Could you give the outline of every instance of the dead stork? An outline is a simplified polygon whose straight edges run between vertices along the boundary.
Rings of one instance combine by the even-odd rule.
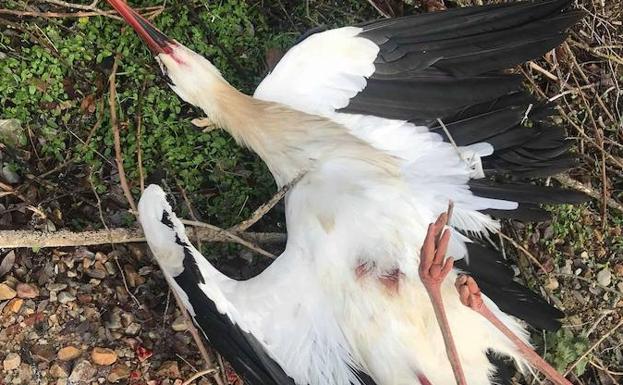
[[[285,196],[288,239],[284,253],[260,275],[246,281],[234,281],[218,272],[191,245],[159,186],[148,187],[139,203],[140,220],[150,246],[172,286],[178,292],[208,339],[250,384],[348,385],[453,384],[493,384],[500,357],[512,357],[521,367],[528,362],[546,373],[556,384],[569,384],[525,345],[529,334],[520,319],[537,328],[557,329],[562,313],[513,280],[513,272],[487,243],[488,235],[499,230],[498,217],[532,221],[548,217],[540,205],[584,201],[582,194],[528,183],[525,178],[552,175],[572,165],[563,131],[549,122],[550,107],[533,99],[521,88],[522,77],[504,70],[541,55],[558,46],[581,14],[569,9],[570,0],[550,0],[454,9],[450,11],[376,21],[312,34],[290,49],[251,97],[233,89],[209,61],[163,34],[121,0],[108,0],[151,48],[172,89],[184,100],[201,108],[212,122],[228,131],[237,142],[252,149],[265,161],[280,187],[303,172],[307,173]],[[454,203],[453,216],[442,214],[450,201]],[[454,270],[446,252],[458,261]]]

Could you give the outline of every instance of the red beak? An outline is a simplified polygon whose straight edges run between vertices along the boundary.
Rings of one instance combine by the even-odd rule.
[[[171,39],[169,38],[152,25],[148,20],[143,17],[130,7],[122,0],[108,0],[109,4],[114,8],[137,33],[148,46],[151,51],[156,55],[163,53],[170,54],[172,51],[171,45],[176,43]]]

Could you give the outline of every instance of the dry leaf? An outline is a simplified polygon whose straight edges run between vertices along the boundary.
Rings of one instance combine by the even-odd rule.
[[[14,264],[15,260],[15,253],[13,249],[6,254],[4,258],[0,264],[0,278],[11,270]]]

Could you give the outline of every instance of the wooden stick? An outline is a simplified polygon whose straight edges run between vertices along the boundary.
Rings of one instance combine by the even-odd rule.
[[[228,231],[235,233],[245,231],[249,228],[259,220],[282,199],[285,195],[305,174],[305,171],[297,176],[291,181],[284,186],[268,201],[260,206],[249,218],[230,228]]]
[[[102,230],[75,232],[64,230],[53,232],[47,232],[24,230],[8,230],[0,231],[0,248],[35,248],[68,247],[141,242],[145,242],[145,236],[140,228],[114,228],[109,230]],[[242,233],[238,235],[253,242],[262,244],[279,243],[286,241],[285,234],[277,233]],[[200,227],[196,229],[196,234],[203,240],[209,242],[230,242],[231,238],[227,235],[209,228]]]
[[[130,207],[135,212],[137,212],[137,207],[136,205],[128,184],[123,164],[123,156],[121,148],[119,127],[117,119],[116,108],[116,72],[119,61],[119,55],[115,56],[115,57],[110,77],[109,78],[109,102],[111,126],[113,132],[115,156],[115,159],[118,171],[120,182],[122,189]]]

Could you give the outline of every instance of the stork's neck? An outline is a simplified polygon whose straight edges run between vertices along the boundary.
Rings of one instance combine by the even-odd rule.
[[[318,162],[334,158],[347,158],[353,160],[360,160],[395,172],[395,162],[387,155],[375,149],[367,143],[351,134],[348,129],[326,118],[301,112],[277,103],[259,100],[243,94],[223,81],[218,87],[214,87],[211,107],[204,109],[212,121],[229,132],[239,144],[246,146],[258,154],[271,170],[279,186],[283,186],[298,176],[301,172],[313,169]]]

